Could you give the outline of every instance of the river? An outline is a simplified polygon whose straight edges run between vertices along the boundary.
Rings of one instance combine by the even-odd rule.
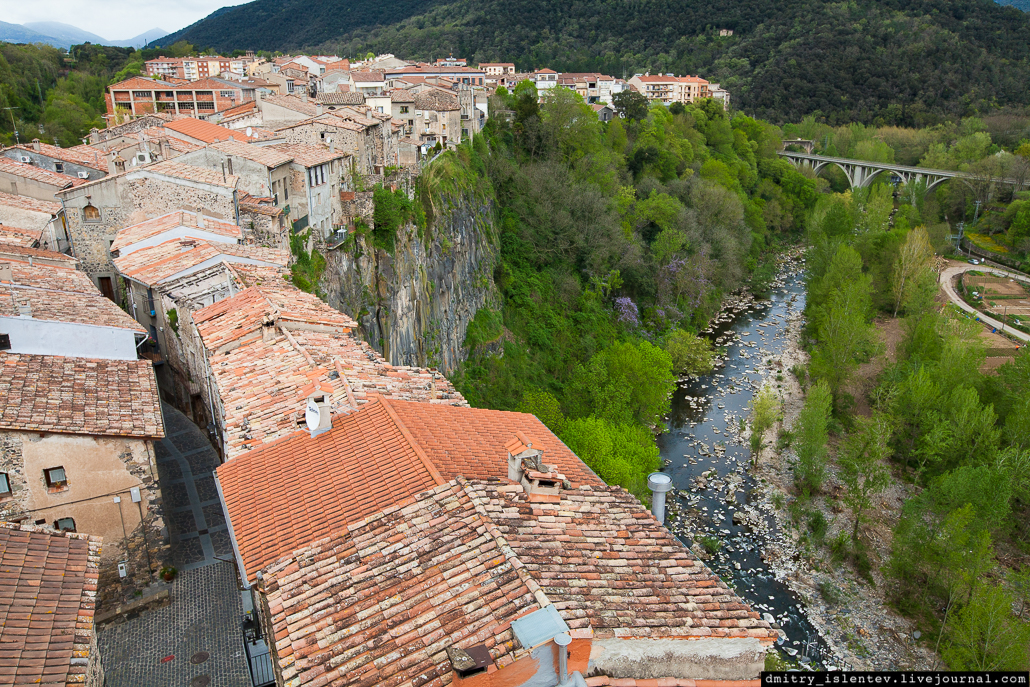
[[[789,327],[796,331],[801,322],[805,299],[801,257],[792,252],[785,257],[767,300],[754,299],[746,295],[733,295],[703,335],[725,351],[712,374],[680,381],[672,402],[667,431],[658,437],[659,450],[675,486],[668,499],[667,525],[688,546],[706,541],[711,550],[719,550],[705,562],[756,610],[783,631],[780,648],[786,657],[808,667],[833,667],[819,634],[808,620],[801,600],[762,558],[763,547],[778,535],[777,525],[767,508],[758,507],[764,491],[749,474],[752,455],[740,423],[749,417],[748,403],[766,380],[775,386],[792,373],[781,359],[790,344]]]

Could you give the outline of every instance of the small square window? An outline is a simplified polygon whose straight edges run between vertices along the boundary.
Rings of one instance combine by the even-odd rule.
[[[8,475],[7,473],[0,473],[0,498],[7,497],[11,495],[12,491]]]
[[[75,522],[73,518],[68,517],[59,519],[54,522],[54,529],[61,531],[76,532]]]
[[[52,489],[59,489],[67,487],[67,477],[64,468],[59,466],[60,467],[51,468],[44,470],[47,486]]]
[[[64,173],[64,166],[63,162],[55,162],[55,171],[58,173]]]

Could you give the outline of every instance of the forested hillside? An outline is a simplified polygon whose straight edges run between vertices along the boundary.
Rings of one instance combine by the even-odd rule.
[[[573,4],[552,0],[500,1],[406,0],[397,3],[374,4],[343,0],[309,3],[298,0],[260,0],[227,9],[163,39],[166,45],[180,39],[225,50],[244,48],[289,51],[307,47],[351,56],[390,51],[411,59],[429,59],[453,53],[474,61],[513,60],[522,71],[544,67],[567,71],[600,71],[624,78],[645,70],[697,74],[730,88],[738,106],[748,113],[778,122],[795,121],[810,113],[824,115],[832,124],[851,121],[912,125],[930,124],[944,116],[963,116],[999,105],[1030,104],[1030,15],[988,0],[862,0],[846,3],[733,0],[713,4],[705,0],[593,1]],[[719,37],[719,29],[733,29],[733,36]]]
[[[91,127],[105,128],[102,116],[106,111],[104,96],[107,85],[117,77],[140,72],[143,65],[140,53],[131,49],[87,44],[74,47],[68,52],[43,44],[21,45],[0,42],[0,107],[14,109],[4,112],[0,122],[0,143],[13,144],[15,140],[13,124],[16,124],[22,143],[38,136],[48,143],[56,142],[64,147],[78,145]]]
[[[431,165],[425,184],[440,184],[440,177],[465,175],[468,184],[485,184],[499,211],[501,254],[493,278],[504,299],[500,310],[480,309],[468,333],[469,358],[455,382],[474,406],[524,410],[535,413],[607,481],[640,490],[646,474],[660,463],[651,428],[662,423],[677,376],[711,370],[711,348],[694,334],[720,307],[723,295],[744,285],[762,293],[774,271],[775,248],[802,228],[807,209],[816,202],[820,185],[774,155],[780,143],[778,128],[737,113],[732,120],[714,100],[687,107],[638,109],[633,116],[604,125],[573,92],[558,88],[539,106],[533,84],[525,83],[493,105],[515,111],[513,123],[491,119],[483,135]],[[503,357],[492,354],[503,345]]]

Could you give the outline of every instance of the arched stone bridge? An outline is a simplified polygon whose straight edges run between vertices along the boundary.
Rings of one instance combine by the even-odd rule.
[[[932,169],[825,156],[800,152],[781,151],[777,153],[797,167],[807,164],[811,166],[816,174],[829,165],[836,165],[844,172],[852,188],[860,188],[869,186],[877,176],[884,172],[899,176],[904,184],[922,181],[926,182],[926,193],[931,191],[940,184],[951,179],[958,179],[971,186],[970,180],[976,179],[987,180],[964,172]],[[1017,180],[996,178],[991,180],[995,183],[1018,184]]]

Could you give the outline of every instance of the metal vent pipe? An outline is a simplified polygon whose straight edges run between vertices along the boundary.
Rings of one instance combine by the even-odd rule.
[[[661,472],[653,472],[648,475],[648,486],[652,493],[652,503],[651,510],[656,519],[664,525],[666,493],[673,488],[672,480],[670,476]]]

